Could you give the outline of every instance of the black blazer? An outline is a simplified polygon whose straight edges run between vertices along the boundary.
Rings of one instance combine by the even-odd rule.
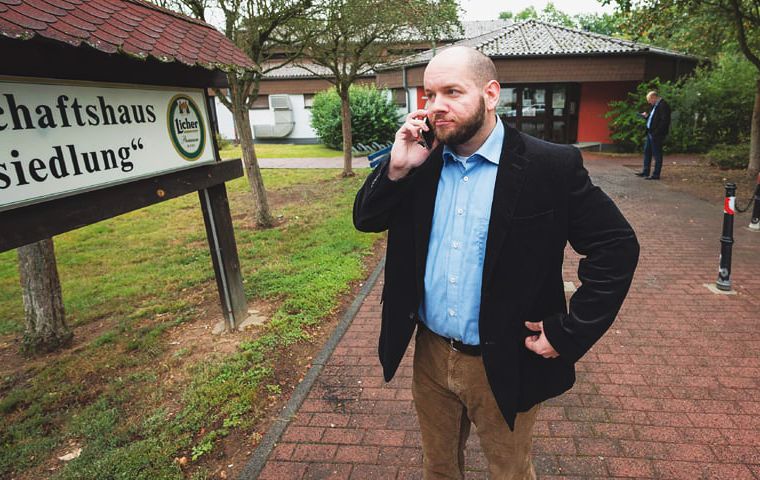
[[[671,109],[668,103],[663,99],[661,99],[655,110],[653,105],[648,115],[652,115],[652,109],[654,111],[654,115],[647,132],[657,139],[664,139],[668,134],[671,121]]]
[[[599,339],[612,323],[628,291],[638,258],[639,246],[634,232],[610,198],[590,182],[579,151],[571,146],[553,144],[533,138],[505,125],[505,139],[496,178],[484,263],[479,324],[483,360],[489,382],[501,411],[510,428],[514,427],[516,413],[570,389],[575,379],[574,363]],[[402,180],[395,182],[387,178],[387,161],[371,173],[355,198],[353,216],[356,229],[369,232],[388,231],[379,354],[386,382],[393,377],[416,327],[416,316],[424,291],[424,273],[436,194],[442,163],[442,146],[438,146],[426,161]],[[578,275],[583,283],[573,296],[567,312],[562,274],[564,250],[568,240],[575,250],[586,257],[580,263]],[[528,350],[523,339],[530,334],[523,322],[542,320],[547,338],[561,356],[555,359],[546,359]]]

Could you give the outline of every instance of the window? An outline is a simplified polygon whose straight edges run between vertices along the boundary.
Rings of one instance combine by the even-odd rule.
[[[522,116],[527,117],[543,116],[545,113],[546,89],[542,88],[523,88],[522,105]]]
[[[303,95],[304,101],[304,108],[308,109],[312,108],[313,104],[313,101],[315,94],[305,94]]]
[[[554,116],[564,116],[567,112],[565,111],[566,107],[566,87],[554,87],[552,97],[552,107]]]
[[[517,117],[517,88],[502,88],[500,92],[500,97],[496,109],[497,116],[498,115],[509,117]]]
[[[577,108],[579,97],[579,84],[546,84],[502,85],[499,100],[496,107],[496,112],[506,124],[532,136],[559,143],[573,143],[577,137]]]
[[[268,95],[259,95],[255,100],[253,104],[252,109],[257,110],[262,110],[260,109],[268,110],[269,108]]]
[[[396,106],[405,108],[407,106],[406,97],[406,93],[404,89],[391,89],[392,97],[392,101]]]

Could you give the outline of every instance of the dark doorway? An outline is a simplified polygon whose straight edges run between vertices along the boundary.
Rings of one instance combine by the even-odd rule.
[[[578,84],[528,84],[524,85],[502,85],[500,99],[496,110],[498,115],[509,125],[529,135],[556,143],[575,143],[577,138],[578,114],[579,97],[580,89]]]

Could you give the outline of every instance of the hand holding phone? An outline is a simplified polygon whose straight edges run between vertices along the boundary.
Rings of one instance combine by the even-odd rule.
[[[388,178],[395,181],[404,177],[413,169],[423,164],[430,155],[430,151],[436,142],[427,119],[428,111],[420,109],[410,113],[406,117],[405,121],[396,134],[390,157],[388,172]]]
[[[418,143],[422,146],[428,150],[432,150],[435,137],[434,131],[432,131],[428,117],[425,117],[424,121],[426,126],[427,126],[428,130],[422,129],[422,127],[419,131],[420,140]]]

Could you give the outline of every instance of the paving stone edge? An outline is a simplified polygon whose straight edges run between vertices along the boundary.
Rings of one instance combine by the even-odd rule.
[[[268,458],[281,436],[307,396],[326,363],[358,312],[363,302],[374,286],[385,265],[385,258],[382,258],[363,286],[359,293],[343,316],[329,339],[317,356],[313,359],[311,367],[294,391],[290,399],[282,411],[272,423],[267,432],[238,477],[238,480],[255,480],[264,468]]]

